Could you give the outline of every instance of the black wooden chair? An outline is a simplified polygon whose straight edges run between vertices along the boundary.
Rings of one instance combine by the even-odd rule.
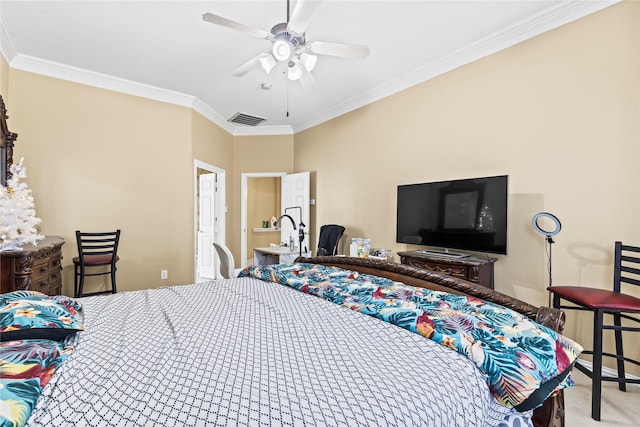
[[[599,421],[601,417],[601,391],[602,381],[608,381],[617,382],[620,391],[626,391],[626,384],[631,383],[640,384],[640,379],[625,377],[625,363],[631,363],[640,366],[640,359],[633,359],[624,356],[622,331],[640,332],[640,327],[633,327],[628,324],[640,324],[640,298],[621,292],[621,284],[634,285],[640,287],[640,247],[624,245],[620,242],[615,242],[614,269],[613,290],[608,290],[579,286],[552,286],[547,288],[553,295],[553,304],[555,308],[593,311],[594,318],[593,345],[593,350],[585,350],[583,354],[591,354],[593,358],[591,370],[579,362],[574,366],[592,379],[592,419]],[[604,352],[602,347],[603,335],[603,330],[614,330],[616,350],[615,354]],[[606,376],[602,374],[602,365],[603,357],[614,358],[617,362],[617,376]],[[604,314],[612,315],[613,323],[605,321]],[[562,305],[561,300],[570,301],[573,305]],[[629,321],[622,326],[622,319]]]
[[[120,235],[120,229],[113,232],[84,232],[76,231],[76,238],[78,250],[78,257],[73,257],[74,269],[74,289],[75,297],[80,297],[104,294],[117,292],[116,281],[116,264],[119,259],[117,252]],[[103,291],[88,293],[84,293],[84,284],[86,276],[99,276],[102,275],[110,275],[111,289]],[[92,273],[86,272],[89,268]]]
[[[334,224],[328,224],[321,226],[319,236],[317,254],[319,256],[332,256],[337,254],[338,247],[338,243],[345,230],[345,227]]]

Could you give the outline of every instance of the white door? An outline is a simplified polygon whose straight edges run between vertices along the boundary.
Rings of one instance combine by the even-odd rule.
[[[302,243],[302,249],[305,253],[305,248],[309,249],[310,208],[310,172],[299,173],[282,176],[281,181],[281,214],[289,214],[294,220],[297,228],[298,228],[301,221],[305,224],[304,229],[304,240]],[[284,219],[280,222],[281,232],[281,241],[288,242],[291,235],[295,241],[296,249],[299,253],[299,244],[298,229],[294,230],[290,220]]]
[[[217,270],[216,265],[215,251],[212,244],[215,240],[215,208],[216,176],[215,172],[199,175],[199,218],[198,241],[198,257],[197,275],[202,278],[215,279]]]

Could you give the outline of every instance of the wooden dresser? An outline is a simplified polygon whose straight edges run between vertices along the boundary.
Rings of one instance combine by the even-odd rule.
[[[29,244],[23,246],[22,250],[0,252],[0,285],[2,293],[18,290],[30,290],[39,291],[49,295],[57,295],[62,293],[62,254],[61,247],[66,242],[59,236],[47,236],[35,245]]]
[[[447,258],[418,251],[409,251],[407,252],[398,252],[402,264],[405,264],[452,276],[474,282],[492,289],[494,288],[494,278],[493,265],[497,258],[478,258],[469,256],[460,258]]]

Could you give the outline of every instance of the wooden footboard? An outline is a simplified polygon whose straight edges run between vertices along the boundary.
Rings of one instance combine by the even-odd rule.
[[[304,262],[325,265],[329,265],[386,278],[413,286],[471,296],[502,305],[520,313],[558,332],[562,332],[564,327],[564,312],[548,307],[537,307],[510,296],[490,289],[478,284],[407,265],[362,258],[327,256],[329,257],[298,257],[295,262]],[[561,391],[546,400],[544,405],[534,411],[533,422],[535,427],[564,427],[564,403],[563,392]]]

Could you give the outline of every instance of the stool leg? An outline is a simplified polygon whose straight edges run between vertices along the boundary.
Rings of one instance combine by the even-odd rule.
[[[614,324],[616,328],[614,330],[616,347],[617,363],[618,375],[618,379],[626,379],[625,372],[622,336],[621,323],[621,318],[619,314],[614,314]],[[626,391],[626,384],[623,380],[618,383],[620,391]]]
[[[600,421],[601,416],[601,412],[602,364],[602,342],[603,310],[595,310],[594,313],[593,349],[593,361],[592,384],[592,418],[597,421]]]

